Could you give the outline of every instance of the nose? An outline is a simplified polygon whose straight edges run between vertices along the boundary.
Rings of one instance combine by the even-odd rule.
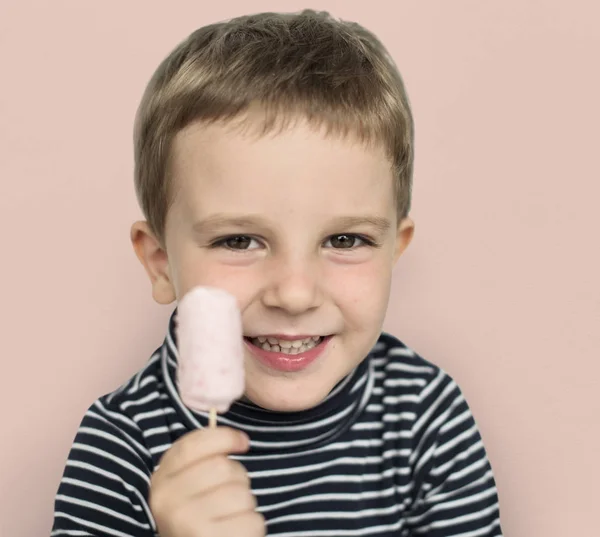
[[[291,315],[298,315],[321,306],[322,298],[317,262],[288,258],[286,259],[274,260],[267,275],[267,282],[265,286],[262,299],[265,306],[282,310]]]

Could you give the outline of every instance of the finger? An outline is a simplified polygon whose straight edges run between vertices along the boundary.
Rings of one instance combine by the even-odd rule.
[[[198,513],[205,519],[210,520],[218,520],[232,517],[255,511],[257,505],[256,498],[248,487],[238,482],[223,485],[204,494],[191,498],[197,506]]]
[[[241,463],[231,460],[222,454],[205,459],[176,473],[155,481],[151,485],[151,498],[153,507],[165,513],[176,505],[186,502],[193,498],[208,493],[225,485],[237,485],[250,491],[250,480],[245,468]]]
[[[221,519],[213,522],[212,527],[215,537],[230,537],[236,535],[242,535],[245,537],[263,537],[267,536],[265,518],[259,513],[255,511],[244,513],[230,517]]]
[[[229,427],[218,427],[213,429],[202,429],[190,432],[175,442],[169,450],[162,456],[157,473],[160,472],[160,477],[176,473],[189,466],[205,458],[217,455],[233,453],[242,453],[248,450],[248,437],[242,432]]]

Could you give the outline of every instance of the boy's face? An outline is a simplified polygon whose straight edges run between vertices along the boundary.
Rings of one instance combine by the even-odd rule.
[[[393,264],[411,241],[414,225],[410,219],[397,223],[392,172],[382,150],[364,146],[351,140],[328,137],[301,122],[276,135],[260,137],[220,124],[191,126],[177,136],[173,150],[173,170],[176,198],[167,216],[165,235],[166,253],[141,221],[133,225],[132,238],[137,253],[152,279],[154,299],[163,304],[178,300],[189,290],[197,285],[220,287],[237,297],[242,315],[245,338],[246,396],[257,405],[271,410],[294,411],[312,407],[325,398],[332,388],[364,358],[378,339],[387,309]],[[258,337],[275,336],[286,348],[291,344],[281,339],[311,336],[324,336],[310,352],[283,355],[279,345],[261,353],[254,344]]]

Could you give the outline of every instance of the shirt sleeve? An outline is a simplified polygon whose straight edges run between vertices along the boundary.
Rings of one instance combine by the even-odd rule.
[[[439,371],[436,377],[424,387],[420,395],[419,412],[412,428],[413,452],[411,463],[415,480],[414,501],[407,521],[410,535],[432,537],[501,537],[498,496],[494,476],[479,431],[469,407],[457,384],[444,371]]]
[[[155,525],[147,503],[152,460],[138,425],[117,408],[99,399],[87,411],[76,434],[55,499],[52,537],[74,536],[89,537],[156,537]]]

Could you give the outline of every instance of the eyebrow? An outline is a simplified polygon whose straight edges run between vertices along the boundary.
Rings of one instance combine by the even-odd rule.
[[[192,228],[194,233],[199,234],[206,234],[214,232],[223,227],[250,228],[269,228],[268,221],[259,215],[247,215],[231,216],[224,214],[215,214],[194,223]],[[369,226],[375,228],[378,232],[383,234],[389,230],[391,226],[390,220],[384,217],[372,216],[345,216],[335,218],[329,224],[330,227],[341,230],[363,226]]]
[[[391,222],[386,218],[374,216],[347,216],[337,218],[333,221],[334,227],[342,230],[345,228],[353,228],[366,225],[374,228],[379,232],[383,234],[389,230],[391,226]]]
[[[201,234],[214,232],[220,228],[228,226],[241,228],[260,227],[267,227],[267,223],[265,219],[259,216],[251,215],[230,216],[223,214],[215,214],[194,223],[192,228],[194,233]]]

